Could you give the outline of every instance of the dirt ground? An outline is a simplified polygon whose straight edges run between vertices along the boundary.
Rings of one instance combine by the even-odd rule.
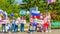
[[[52,30],[52,32],[44,33],[46,32],[41,33],[43,32],[37,32],[31,33],[23,32],[11,33],[12,32],[6,33],[0,33],[1,34],[60,34],[60,29],[56,29],[58,30]]]

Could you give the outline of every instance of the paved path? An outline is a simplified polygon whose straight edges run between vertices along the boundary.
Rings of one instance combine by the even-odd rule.
[[[60,29],[56,30],[52,30],[52,32],[45,33],[43,32],[44,33],[40,32],[35,32],[31,34],[60,34]],[[10,33],[0,33],[1,34],[28,34],[30,33],[24,32],[20,32],[14,33],[8,32]]]

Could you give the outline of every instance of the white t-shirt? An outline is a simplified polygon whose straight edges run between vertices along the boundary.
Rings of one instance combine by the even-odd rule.
[[[6,29],[9,29],[10,25],[10,21],[8,20],[7,20],[4,22],[8,25],[6,25]]]
[[[38,21],[38,19],[34,19],[34,20],[35,25]]]
[[[41,19],[43,19],[43,16],[40,16]]]
[[[23,23],[26,24],[26,20],[23,20]]]
[[[19,21],[16,20],[15,24],[18,25]]]
[[[50,20],[50,15],[48,15],[47,18],[47,20]]]
[[[40,24],[44,24],[44,21],[43,20],[39,20]]]

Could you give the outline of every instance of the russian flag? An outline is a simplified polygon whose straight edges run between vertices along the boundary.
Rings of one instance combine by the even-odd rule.
[[[50,4],[56,1],[57,0],[48,0],[47,4],[49,5]]]
[[[41,16],[36,16],[37,19],[41,18],[39,17]],[[35,17],[31,15],[31,18],[33,18]]]

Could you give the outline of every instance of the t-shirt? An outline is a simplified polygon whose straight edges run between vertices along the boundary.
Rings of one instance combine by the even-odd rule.
[[[5,20],[1,20],[3,21],[2,24],[5,24]]]
[[[43,19],[43,16],[40,16],[40,19]]]
[[[38,20],[36,19],[34,19],[34,23],[37,23]]]
[[[15,24],[18,25],[19,21],[16,20]]]
[[[39,20],[40,24],[44,24],[44,21],[43,20]]]
[[[5,22],[8,27],[10,27],[10,22],[11,21],[7,20]]]
[[[44,23],[48,22],[47,21],[47,17],[44,18]]]
[[[20,20],[20,23],[25,24],[26,24],[26,20]]]
[[[47,18],[49,21],[51,16],[49,15],[48,15]]]
[[[34,19],[33,27],[34,25],[35,27],[38,20],[36,19]]]
[[[15,24],[15,20],[14,21],[13,19],[12,24]]]
[[[23,20],[23,24],[26,24],[26,20]]]

